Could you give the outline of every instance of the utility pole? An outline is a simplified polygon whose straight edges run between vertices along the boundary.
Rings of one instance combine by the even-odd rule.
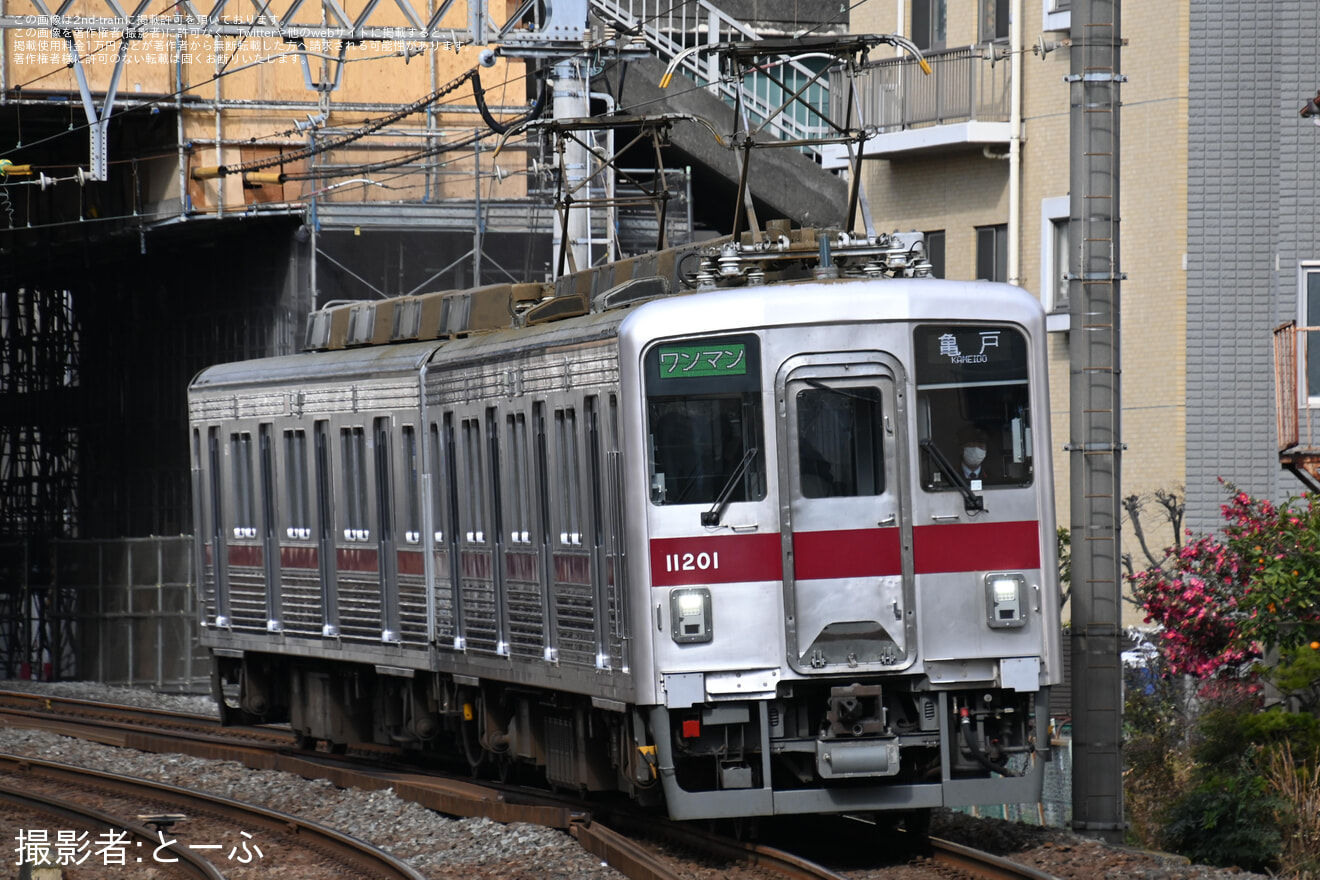
[[[591,200],[587,186],[589,155],[586,145],[577,138],[560,139],[562,152],[560,156],[562,189],[559,195],[564,213],[554,232],[554,252],[557,262],[566,237],[570,259],[566,273],[590,268],[590,246],[591,230],[586,204],[574,209],[573,202]],[[583,68],[586,59],[576,57],[557,60],[553,68],[553,119],[558,120],[582,119],[590,116],[589,84]]]
[[[1073,565],[1072,580],[1073,770],[1072,795],[1074,831],[1121,843],[1124,829],[1120,739],[1122,712],[1119,636],[1121,631],[1120,482],[1121,437],[1120,374],[1119,164],[1120,8],[1120,0],[1071,0],[1072,34],[1070,85],[1071,125],[1070,258],[1069,272],[1071,393],[1070,454]]]

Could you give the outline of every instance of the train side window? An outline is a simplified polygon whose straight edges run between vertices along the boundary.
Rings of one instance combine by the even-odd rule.
[[[449,471],[444,467],[446,459],[442,445],[440,426],[433,422],[430,427],[430,440],[429,459],[431,478],[431,505],[433,537],[436,544],[443,544],[445,540],[445,500],[449,491],[448,475]]]
[[[922,486],[929,491],[957,490],[957,481],[966,480],[973,489],[1031,485],[1034,473],[1027,340],[1020,330],[1005,326],[965,325],[929,325],[915,328],[914,345],[918,432]]]
[[[589,482],[591,489],[591,507],[592,543],[596,546],[601,546],[604,541],[603,514],[601,493],[602,479],[600,466],[601,454],[601,437],[598,398],[592,395],[584,400],[584,413],[586,424],[588,454],[587,459]]]
[[[249,432],[230,434],[234,500],[234,513],[233,534],[234,538],[255,538],[257,533],[256,525],[252,449],[252,440]]]
[[[758,336],[744,335],[655,345],[645,354],[650,494],[653,505],[711,505],[725,488],[730,487],[729,502],[758,501],[766,495],[766,463]]]
[[[463,448],[463,460],[465,484],[461,499],[463,506],[462,513],[463,521],[470,526],[464,534],[468,543],[485,544],[485,501],[481,476],[484,472],[482,464],[483,456],[480,419],[463,419],[460,426]]]
[[[390,418],[376,418],[373,425],[375,485],[376,493],[376,516],[375,520],[378,531],[378,540],[383,550],[394,542],[394,526],[391,503],[392,495],[392,462],[390,454]]]
[[[401,429],[405,474],[404,473],[405,507],[404,540],[410,544],[420,543],[421,535],[418,452],[415,428],[411,425],[404,425]]]
[[[221,442],[218,428],[212,427],[208,429],[208,466],[210,505],[210,531],[216,554],[215,558],[219,559],[219,548],[224,545],[223,522],[223,501],[221,471]]]
[[[483,491],[488,484],[490,490],[489,501],[491,516],[491,532],[498,544],[504,521],[501,484],[503,473],[499,440],[500,436],[498,410],[494,407],[488,407],[486,411],[485,430],[485,438],[488,445],[488,468],[482,472],[488,476],[488,483],[482,486]]]
[[[560,491],[558,495],[558,506],[559,544],[566,546],[580,546],[582,542],[580,495],[581,464],[579,459],[576,412],[572,407],[555,410],[554,416],[558,472]]]
[[[370,540],[370,531],[367,518],[367,470],[365,433],[361,427],[341,429],[342,468],[344,491],[344,522],[343,537],[345,541],[362,542]]]
[[[287,520],[286,535],[289,539],[309,539],[311,535],[310,504],[308,477],[307,443],[305,430],[284,430],[285,508]]]
[[[534,439],[535,475],[537,496],[536,500],[541,522],[541,543],[547,547],[550,542],[551,514],[550,510],[549,463],[546,410],[545,403],[538,402],[533,404],[532,417],[532,431]]]
[[[262,536],[268,540],[275,536],[276,524],[274,447],[273,430],[271,424],[261,424],[259,428],[259,446],[262,489],[261,496],[262,518]]]
[[[532,513],[530,497],[531,493],[526,417],[522,412],[508,415],[506,419],[508,465],[508,508],[505,512],[509,529],[509,542],[515,544],[530,544],[532,531],[531,527]]]
[[[823,385],[802,390],[797,395],[799,473],[802,495],[807,498],[873,496],[882,494],[884,490],[883,416],[879,389],[871,386],[829,387]]]

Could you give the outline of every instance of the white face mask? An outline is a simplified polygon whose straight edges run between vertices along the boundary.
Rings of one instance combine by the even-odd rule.
[[[975,469],[980,467],[987,454],[985,449],[977,446],[968,446],[963,448],[963,462],[968,468]]]

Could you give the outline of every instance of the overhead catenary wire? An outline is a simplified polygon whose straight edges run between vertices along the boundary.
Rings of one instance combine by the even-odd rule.
[[[431,94],[385,116],[371,121],[354,131],[287,153],[232,165],[221,165],[195,170],[194,177],[212,177],[253,172],[284,165],[343,147],[437,103],[450,103],[440,100],[455,91],[465,82],[472,79],[475,102],[483,120],[495,132],[506,132],[513,127],[539,115],[547,96],[547,87],[544,83],[531,110],[513,119],[501,122],[494,118],[484,100],[485,91],[480,82],[478,68],[474,67]],[[360,174],[396,167],[471,144],[477,139],[466,138],[413,153],[407,156],[378,163],[351,165],[331,172],[323,167],[314,171],[280,173],[283,181]],[[158,107],[165,102],[231,74],[295,54],[303,54],[343,61],[343,57],[305,51],[281,53],[229,69],[238,47],[216,75],[151,102],[133,107],[116,118],[120,118],[136,110]],[[20,149],[37,146],[64,135],[89,128],[91,122],[26,145],[18,144]],[[414,50],[406,48],[400,52],[347,60],[352,61],[378,60],[391,57],[410,57]],[[527,72],[503,79],[499,87],[503,89],[528,77]],[[584,57],[601,48],[592,44],[567,57]],[[658,19],[682,3],[677,3],[668,10],[661,10],[637,23],[641,24]],[[262,15],[272,0],[265,0],[257,15]],[[702,89],[699,84],[674,95]],[[97,48],[97,53],[116,44],[111,42]],[[274,134],[259,137],[279,137]]]
[[[117,115],[114,121],[119,121],[135,112],[158,109],[167,106],[167,102],[185,95],[191,91],[205,87],[222,77],[232,75],[255,66],[300,53],[296,52],[284,52],[231,69],[226,67],[213,76],[174,91],[155,100],[128,108]],[[17,143],[15,150],[27,149],[47,143],[58,138],[84,131],[94,124],[89,122],[81,125],[71,125],[67,131],[57,133],[28,144]],[[685,0],[678,0],[674,4],[638,21],[639,25],[657,20],[681,6]],[[414,51],[406,48],[402,51],[365,58],[349,58],[348,62],[375,60],[393,57],[411,57]],[[568,58],[585,57],[600,50],[604,46],[593,43],[564,57]],[[14,86],[15,90],[72,67],[70,63],[49,72],[25,84]],[[507,78],[501,83],[502,89],[527,78],[527,73]],[[329,56],[321,53],[307,52],[309,57],[322,57],[337,61],[337,56]],[[98,48],[97,53],[114,45],[119,41],[112,41]],[[178,3],[168,3],[165,9],[174,8]],[[701,88],[697,86],[678,94]]]

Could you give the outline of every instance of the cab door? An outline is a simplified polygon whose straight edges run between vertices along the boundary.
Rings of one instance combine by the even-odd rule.
[[[903,668],[915,661],[915,605],[912,594],[911,523],[905,512],[901,474],[906,473],[907,454],[903,444],[904,405],[898,365],[890,358],[874,351],[798,357],[787,362],[777,376],[783,562],[786,612],[787,661],[803,674]]]

